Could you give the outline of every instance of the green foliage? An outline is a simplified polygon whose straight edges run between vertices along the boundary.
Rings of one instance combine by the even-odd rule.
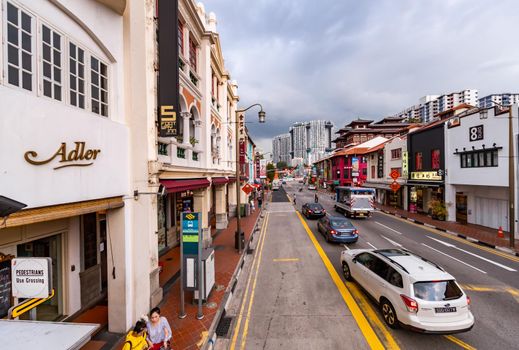
[[[266,169],[267,167],[267,176],[270,181],[273,181],[275,174],[275,168],[274,164],[270,163],[268,163]]]
[[[288,167],[287,163],[283,161],[279,161],[276,165],[276,166],[278,170],[282,170]]]
[[[436,199],[435,199],[428,201],[428,207],[431,211],[431,213],[432,217],[441,220],[445,220],[445,219],[447,215],[447,209],[444,202]]]

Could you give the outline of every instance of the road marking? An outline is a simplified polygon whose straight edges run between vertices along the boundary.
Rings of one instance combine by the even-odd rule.
[[[486,274],[486,272],[467,263],[463,261],[449,255],[441,251],[427,245],[428,244],[422,243],[423,246],[428,247],[428,248],[446,256],[467,266],[472,268],[482,273]]]
[[[343,244],[343,246],[346,250],[350,250],[350,248],[345,244]]]
[[[478,292],[501,292],[503,291],[499,289],[494,287],[486,286],[482,286],[467,284],[460,284],[460,285],[463,289]]]
[[[353,316],[371,349],[384,349],[384,346],[369,323],[350,292],[343,282],[312,232],[298,211],[297,214],[308,235],[330,275],[341,295],[343,299]],[[384,328],[381,329],[392,348],[399,349],[399,348],[391,334]]]
[[[390,230],[400,235],[402,235],[402,233],[385,225],[377,221],[374,222],[381,226],[385,227],[385,228]]]
[[[365,242],[373,248],[373,249],[377,249],[377,247],[376,247],[372,244],[369,242]]]
[[[469,350],[475,350],[477,349],[473,347],[457,338],[451,335],[445,335],[444,337],[449,340],[463,348]]]
[[[276,262],[290,262],[299,261],[299,258],[274,258],[273,261]]]
[[[256,264],[256,269],[251,294],[250,300],[245,321],[244,329],[243,332],[242,337],[242,341],[240,347],[240,349],[244,349],[245,347],[246,340],[248,331],[248,327],[250,319],[250,315],[252,307],[254,301],[255,291],[259,269],[261,263],[262,257],[262,252],[264,245],[266,235],[267,227],[266,225],[263,236],[263,239],[259,254],[259,260],[257,266]],[[268,222],[268,217],[267,220]]]
[[[235,349],[237,339],[240,331],[243,312],[246,304],[249,290],[249,286],[252,278],[254,267],[257,263],[256,256],[259,256],[259,250],[257,255],[255,255],[252,266],[251,267],[250,274],[248,277],[244,295],[237,322],[236,323],[230,349],[233,350]],[[264,240],[268,220],[269,216],[269,213],[267,213],[265,220],[264,219],[262,230],[260,234],[260,240],[258,244],[259,246]]]
[[[398,220],[425,230],[448,239],[455,240],[463,244],[471,246],[480,250],[483,250],[488,252],[502,257],[509,260],[519,263],[519,257],[491,248],[478,244],[468,241],[462,238],[456,236],[456,233],[446,233],[441,231],[423,226],[402,218],[398,218],[391,214],[388,214],[381,211],[376,212],[386,216]]]
[[[511,294],[518,303],[519,303],[519,291],[517,289],[509,287],[507,287],[506,286],[505,291]]]
[[[465,250],[458,247],[454,245],[435,238],[428,236],[427,237],[429,238],[448,247],[454,248],[465,253],[483,260],[495,265],[504,269],[513,272],[518,271],[514,269],[496,262],[481,256]]]
[[[380,236],[385,239],[390,242],[390,243],[394,245],[405,249],[402,245],[402,244],[396,242],[382,235]]]

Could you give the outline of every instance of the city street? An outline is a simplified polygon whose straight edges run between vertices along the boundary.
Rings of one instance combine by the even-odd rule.
[[[475,327],[469,332],[452,335],[425,335],[402,329],[393,330],[386,327],[378,311],[378,307],[355,282],[347,282],[346,286],[379,338],[386,348],[425,349],[452,348],[480,349],[499,348],[514,348],[519,341],[519,337],[516,333],[516,316],[519,311],[519,258],[484,247],[482,247],[437,231],[378,212],[368,219],[357,219],[351,220],[359,231],[359,242],[348,245],[346,249],[363,248],[383,248],[402,247],[414,252],[438,264],[455,277],[472,299],[471,309],[476,319]],[[264,257],[264,264],[260,268],[258,283],[252,308],[248,345],[261,345],[261,340],[269,342],[270,337],[278,338],[282,333],[278,327],[270,327],[270,333],[262,333],[269,324],[268,319],[277,309],[275,321],[280,322],[290,309],[294,313],[303,302],[313,300],[302,297],[315,295],[316,286],[320,286],[318,299],[329,301],[337,289],[330,281],[330,275],[322,270],[322,265],[315,258],[308,263],[307,257],[315,253],[315,248],[305,236],[305,230],[296,213],[284,209],[282,213],[271,214],[266,236],[266,250],[268,257]],[[284,198],[285,190],[291,200],[295,192],[297,199],[296,209],[300,211],[304,202],[313,202],[315,191],[307,191],[307,186],[294,182],[289,182],[273,194],[273,206]],[[343,282],[340,260],[340,252],[346,248],[343,245],[327,243],[317,231],[316,220],[304,219]],[[337,331],[346,326],[344,320],[335,323],[333,327],[324,326],[321,319],[319,330],[326,339],[333,338]],[[331,215],[342,215],[334,212],[332,195],[319,192],[319,201]],[[311,328],[314,322],[306,321],[284,333],[289,338],[299,330]],[[298,259],[292,263],[276,264],[271,261],[276,257]],[[305,271],[305,278],[286,278],[286,272]],[[279,298],[278,291],[292,291],[289,297]],[[348,311],[346,305],[342,304],[336,312],[343,314]],[[277,276],[277,270],[282,270],[283,285]],[[309,272],[308,265],[312,265],[313,273]],[[302,192],[297,191],[300,187],[304,187]],[[348,323],[347,328],[354,326]]]

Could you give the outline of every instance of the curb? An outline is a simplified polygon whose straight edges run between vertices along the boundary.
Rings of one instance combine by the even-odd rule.
[[[507,247],[503,247],[494,245],[462,234],[429,224],[398,214],[383,209],[377,208],[375,209],[386,214],[398,217],[420,225],[421,225],[440,231],[453,235],[471,242],[491,248],[519,257],[519,252],[513,250]]]
[[[225,294],[220,304],[210,327],[208,331],[208,335],[204,342],[200,348],[207,350],[213,349],[217,339],[216,330],[217,326],[220,322],[221,318],[225,315],[226,309],[232,298],[236,286],[241,275],[242,269],[245,262],[244,260],[250,245],[253,240],[258,228],[258,224],[263,217],[262,214],[265,208],[267,201],[265,201],[253,227],[250,238],[246,243],[229,283],[226,288]]]

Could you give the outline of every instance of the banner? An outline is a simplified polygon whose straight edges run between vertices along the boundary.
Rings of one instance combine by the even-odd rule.
[[[263,179],[267,177],[267,160],[265,159],[260,159],[260,169],[259,176],[262,180]]]
[[[177,124],[177,119],[180,113],[179,108],[179,66],[178,43],[178,0],[168,0],[166,1],[159,1],[158,7],[159,27],[158,43],[159,57],[158,99],[158,111],[159,131],[160,137],[170,137],[178,135]]]

